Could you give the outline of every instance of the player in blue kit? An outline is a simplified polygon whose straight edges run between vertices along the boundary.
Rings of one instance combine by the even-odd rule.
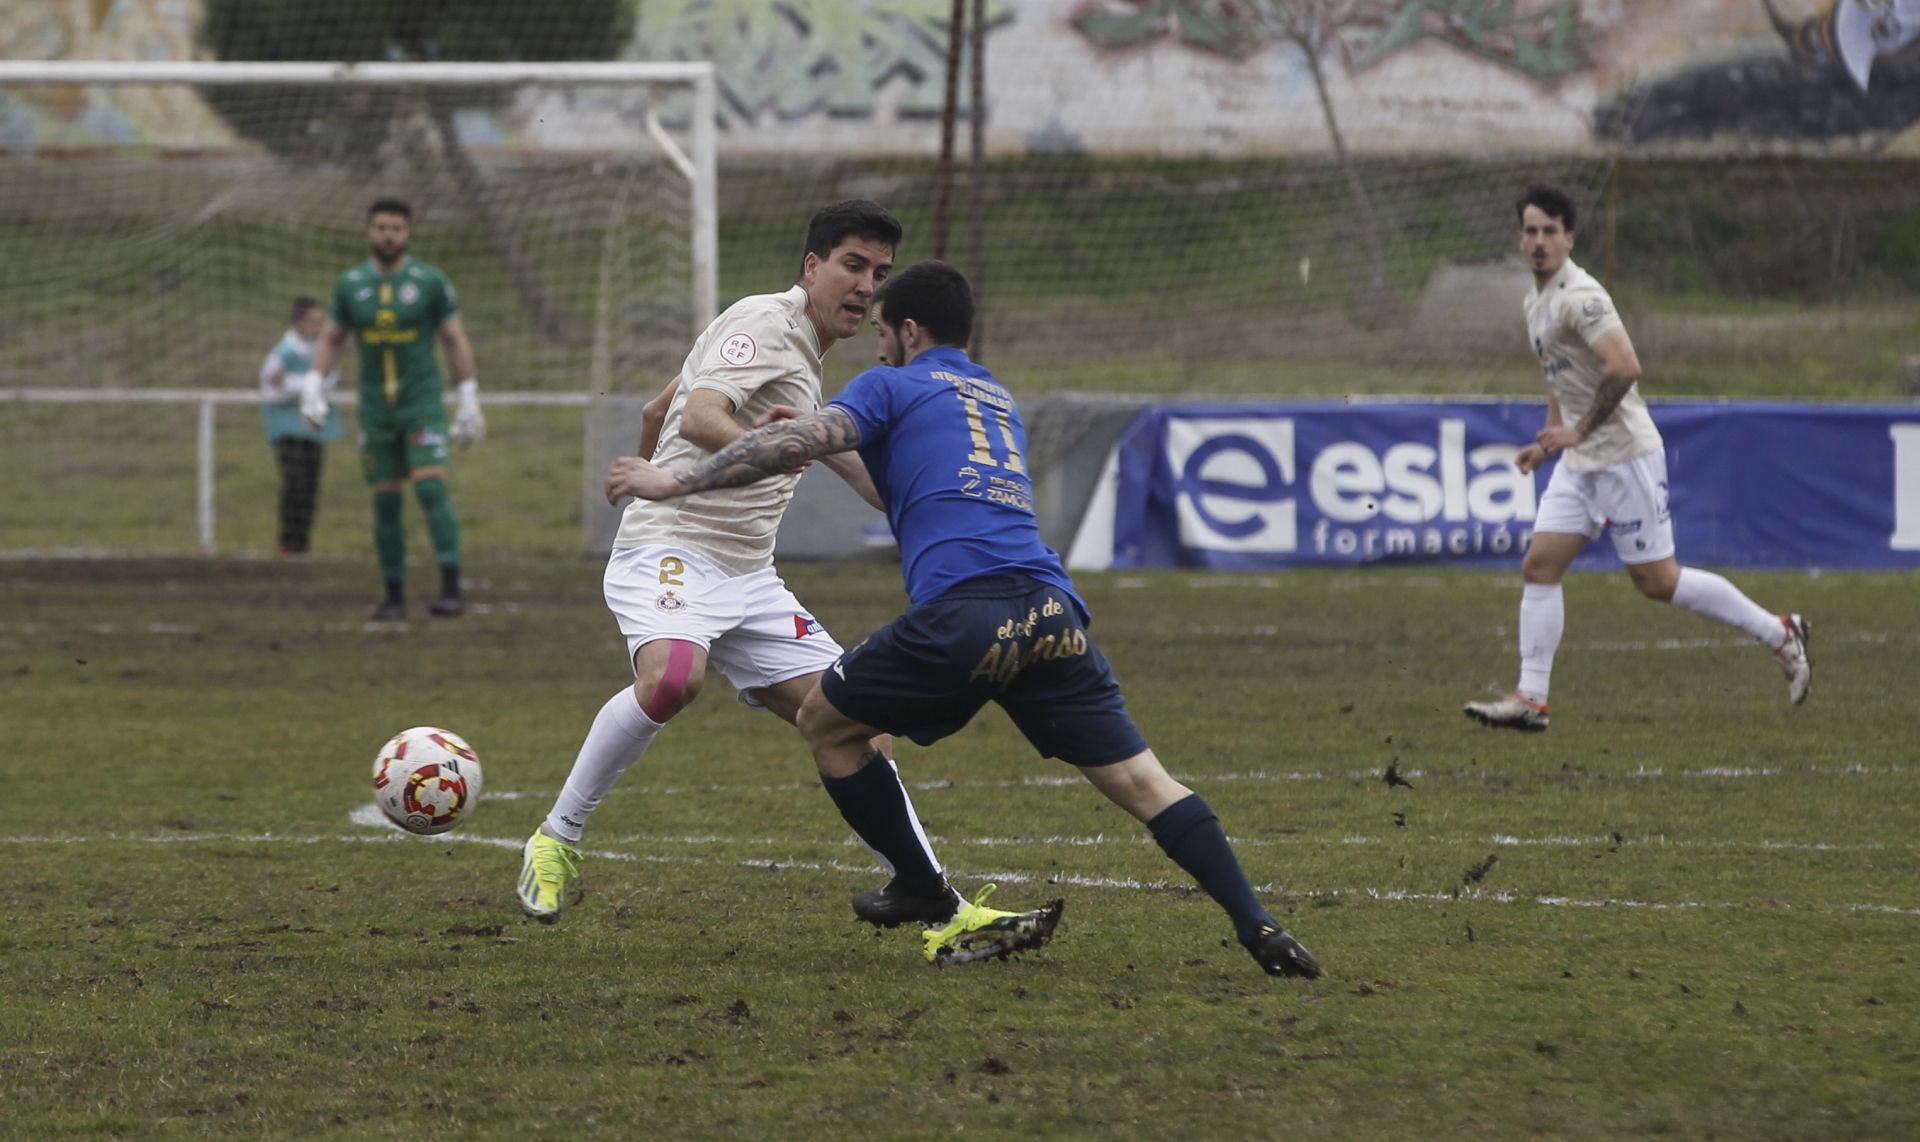
[[[1132,722],[1110,666],[1087,632],[1088,612],[1056,554],[1041,541],[1033,512],[1024,427],[1010,393],[966,354],[974,307],[965,277],[946,263],[929,260],[892,276],[876,295],[875,322],[884,366],[866,370],[820,411],[770,423],[693,464],[665,470],[637,457],[622,457],[609,473],[607,495],[659,500],[776,477],[823,456],[857,449],[883,501],[901,551],[910,609],[832,664],[803,703],[798,719],[830,795],[849,825],[897,870],[888,893],[934,897],[948,888],[916,839],[898,781],[869,743],[885,732],[928,745],[961,729],[988,701],[998,702],[1039,753],[1074,764],[1100,792],[1147,825],[1156,842],[1228,912],[1240,942],[1269,975],[1315,978],[1318,962],[1259,903],[1210,805],[1169,775]],[[949,934],[937,929],[927,934],[930,949]]]

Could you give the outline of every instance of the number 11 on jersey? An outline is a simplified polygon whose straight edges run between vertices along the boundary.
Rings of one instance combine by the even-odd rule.
[[[972,450],[969,459],[972,463],[1005,468],[1016,473],[1025,473],[1024,465],[1009,423],[1000,410],[989,408],[984,413],[976,398],[956,394],[965,409],[972,442]],[[1004,463],[994,455],[985,422],[988,417],[992,419],[1005,446],[1007,455]]]

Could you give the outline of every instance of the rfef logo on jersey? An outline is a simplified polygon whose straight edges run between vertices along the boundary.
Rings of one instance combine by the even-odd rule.
[[[745,333],[734,333],[723,341],[718,351],[721,360],[730,365],[738,367],[752,363],[757,355],[757,346],[752,337]]]
[[[811,616],[796,614],[794,618],[795,638],[799,639],[822,633],[824,629],[820,623]]]

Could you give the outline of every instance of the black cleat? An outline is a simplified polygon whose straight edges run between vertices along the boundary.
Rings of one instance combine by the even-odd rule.
[[[1263,925],[1252,942],[1246,945],[1250,953],[1268,975],[1315,979],[1321,976],[1321,969],[1316,959],[1295,939],[1283,929]]]
[[[463,596],[459,595],[442,595],[429,607],[431,615],[443,617],[456,617],[465,613],[466,608]]]
[[[945,924],[955,916],[959,903],[958,894],[942,881],[936,891],[909,892],[903,889],[897,879],[880,888],[857,893],[852,896],[853,911],[858,919],[877,926],[890,928],[906,923],[937,925]]]
[[[378,605],[371,616],[372,620],[377,622],[396,621],[405,621],[407,617],[406,607],[403,602],[389,600]]]

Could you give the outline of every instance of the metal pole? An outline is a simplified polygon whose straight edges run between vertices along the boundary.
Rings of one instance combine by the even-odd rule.
[[[939,154],[936,172],[936,195],[933,212],[932,256],[937,259],[944,258],[948,233],[948,218],[952,185],[955,121],[958,97],[958,79],[967,0],[952,0],[947,48],[946,68]]]
[[[969,31],[970,63],[970,205],[969,228],[971,272],[975,317],[969,352],[976,361],[984,360],[985,333],[986,231],[986,181],[984,127],[986,115],[985,72],[985,0],[973,0],[972,21]]]
[[[211,554],[215,551],[214,465],[215,403],[204,399],[198,405],[198,485],[197,494],[199,543],[202,553]]]
[[[717,127],[718,101],[716,74],[712,63],[701,63],[693,85],[692,159],[698,178],[694,195],[694,225],[692,260],[693,287],[696,306],[696,335],[717,317],[718,279]]]

